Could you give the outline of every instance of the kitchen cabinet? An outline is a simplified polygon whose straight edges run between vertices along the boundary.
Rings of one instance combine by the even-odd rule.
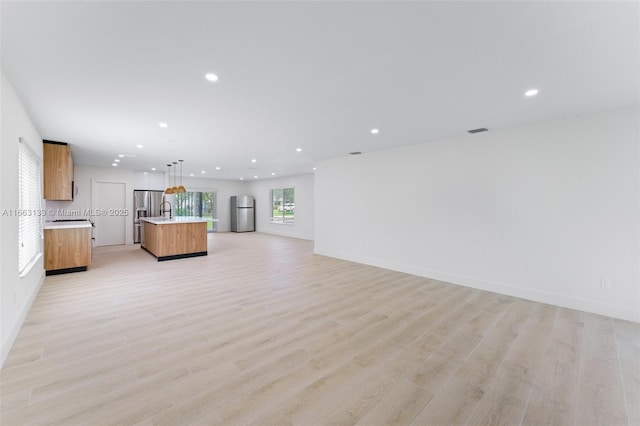
[[[196,217],[176,217],[169,219],[162,217],[141,217],[140,221],[143,228],[141,247],[156,257],[160,261],[207,255],[207,222],[218,220]]]
[[[44,186],[44,199],[49,200],[73,200],[73,164],[70,146],[67,143],[50,141],[45,140],[43,144],[43,164]]]
[[[44,233],[44,241],[45,245],[44,250],[44,266],[46,271],[46,275],[51,275],[71,272],[86,271],[91,262],[91,224],[87,222],[80,222],[77,224],[49,225],[45,226]]]

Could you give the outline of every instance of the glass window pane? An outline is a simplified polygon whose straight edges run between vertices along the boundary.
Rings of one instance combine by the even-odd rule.
[[[215,207],[216,192],[195,192],[187,191],[189,192],[175,194],[175,206],[174,210],[176,216],[192,216],[209,218],[213,218],[216,214],[216,205]],[[214,222],[208,222],[207,228],[208,232],[215,232],[216,227]]]
[[[274,189],[270,190],[272,214],[272,219],[274,222],[293,223],[295,206],[294,199],[294,188],[286,188],[282,189]]]
[[[277,217],[283,217],[283,189],[273,189],[272,192],[272,217],[276,218]]]
[[[286,188],[283,190],[284,200],[284,206],[283,210],[285,221],[291,223],[295,217],[294,188]]]

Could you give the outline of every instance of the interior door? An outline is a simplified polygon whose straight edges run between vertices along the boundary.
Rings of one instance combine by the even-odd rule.
[[[126,183],[120,182],[93,181],[92,190],[92,209],[94,214],[93,219],[95,226],[94,232],[95,246],[121,245],[126,243],[126,220],[131,218],[126,217]]]

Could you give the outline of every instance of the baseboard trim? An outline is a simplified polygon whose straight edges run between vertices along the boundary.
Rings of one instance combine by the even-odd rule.
[[[7,335],[2,342],[2,345],[0,355],[0,368],[2,368],[15,341],[38,294],[44,282],[45,274],[43,270],[38,282],[29,296],[20,314]]]
[[[281,233],[273,232],[261,229],[261,230],[256,231],[258,232],[266,234],[288,237],[300,239],[313,241],[314,240],[313,236],[303,235],[305,234],[289,233]]]
[[[373,258],[369,258],[315,247],[313,252],[317,254],[368,265],[424,277],[477,289],[543,303],[592,313],[633,322],[640,323],[640,312],[626,307],[608,304],[582,298],[532,289],[519,287],[503,283],[477,279],[446,272],[391,262]]]

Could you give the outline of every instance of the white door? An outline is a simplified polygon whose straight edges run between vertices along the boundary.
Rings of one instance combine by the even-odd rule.
[[[126,184],[122,182],[93,181],[92,190],[92,208],[94,215],[93,219],[95,224],[94,234],[95,240],[95,246],[120,245],[126,242],[126,204]]]

